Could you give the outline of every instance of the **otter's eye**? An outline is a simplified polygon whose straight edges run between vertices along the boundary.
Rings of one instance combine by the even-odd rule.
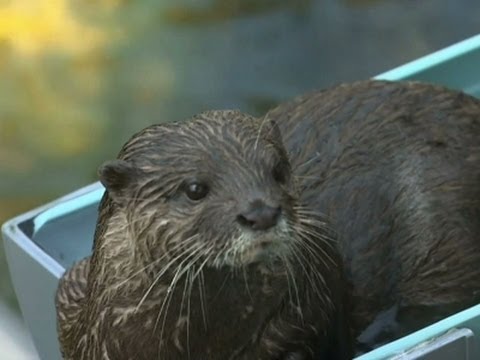
[[[273,169],[272,174],[275,181],[281,184],[283,184],[286,182],[287,178],[287,176],[288,168],[281,163],[277,163]]]
[[[188,197],[192,200],[197,201],[203,198],[207,195],[209,189],[206,185],[198,182],[193,182],[189,184],[188,184],[185,190]]]

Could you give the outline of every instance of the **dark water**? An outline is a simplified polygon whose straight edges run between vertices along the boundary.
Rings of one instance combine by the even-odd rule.
[[[477,0],[235,0],[163,0],[82,0],[0,0],[0,222],[96,180],[96,168],[103,160],[114,157],[117,150],[133,132],[152,123],[182,119],[200,111],[213,108],[236,108],[258,115],[278,102],[311,89],[324,87],[339,82],[369,77],[473,35],[479,32],[480,4]],[[0,295],[15,309],[15,303],[2,253],[0,248]]]

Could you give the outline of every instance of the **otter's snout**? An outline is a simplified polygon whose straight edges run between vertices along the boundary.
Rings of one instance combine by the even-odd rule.
[[[281,213],[281,206],[274,207],[266,205],[262,200],[257,199],[250,203],[248,209],[237,216],[237,221],[243,226],[253,230],[266,230],[276,225],[279,217]]]

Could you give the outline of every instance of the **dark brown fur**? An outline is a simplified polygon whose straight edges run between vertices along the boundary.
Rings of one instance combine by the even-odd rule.
[[[291,161],[293,173],[301,180],[300,193],[305,204],[328,217],[338,234],[347,274],[354,287],[354,312],[355,332],[367,348],[404,335],[479,302],[480,285],[480,100],[442,87],[412,82],[393,83],[368,81],[342,85],[332,89],[302,96],[271,111],[268,116],[279,124]],[[375,321],[376,315],[388,311],[391,316]]]
[[[67,273],[56,300],[59,312],[82,308],[80,315],[59,316],[60,334],[66,358],[81,359],[82,348],[88,349],[87,359],[97,359],[107,350],[112,359],[158,358],[161,335],[167,338],[161,349],[162,359],[188,358],[189,352],[192,359],[315,359],[350,359],[348,327],[344,323],[350,319],[359,340],[367,349],[416,329],[476,302],[479,287],[480,231],[480,101],[460,93],[425,84],[364,81],[309,94],[282,105],[268,113],[265,119],[254,119],[236,112],[210,112],[184,124],[158,125],[144,131],[130,141],[118,157],[128,163],[112,163],[100,171],[109,193],[102,202],[87,287],[78,285],[76,269]],[[168,247],[165,239],[180,234],[184,240],[199,230],[203,240],[216,244],[217,255],[233,236],[233,217],[253,198],[280,203],[298,244],[295,257],[291,251],[246,265],[248,253],[229,264],[205,266],[195,288],[179,282],[165,320],[165,332],[146,326],[146,319],[157,319],[164,292],[175,273],[166,273],[142,303],[142,311],[120,316],[140,302],[161,267],[148,267],[138,276],[137,271],[159,259]],[[189,210],[181,200],[178,182],[198,172],[221,179],[211,188],[219,190],[205,209]],[[186,291],[195,302],[190,309],[190,334],[180,333],[180,345],[173,340]],[[346,274],[353,287],[353,315],[344,314],[348,307],[338,251],[343,258]],[[279,185],[269,176],[280,158],[289,180]],[[157,227],[154,236],[147,232],[166,219],[180,219],[183,215],[196,221],[176,222],[166,229]],[[285,258],[297,285],[298,297],[286,275]],[[295,228],[301,222],[306,226],[310,241],[300,236]],[[332,234],[328,231],[327,218],[338,234],[338,243],[332,247]],[[293,310],[293,303],[301,303],[303,319]],[[270,119],[278,125],[283,142]],[[86,293],[85,298],[74,297],[74,293]],[[156,184],[163,184],[162,190],[154,191]],[[153,218],[150,209],[160,209]]]
[[[108,163],[98,171],[108,191],[101,203],[92,259],[83,263],[90,265],[88,281],[78,281],[81,265],[75,266],[63,279],[57,297],[60,337],[64,356],[69,359],[286,359],[349,359],[352,355],[346,295],[340,260],[331,234],[322,217],[303,207],[278,130],[274,124],[232,111],[206,112],[184,123],[153,126],[136,135],[124,146],[117,161]],[[240,223],[237,217],[258,201],[281,209],[282,213],[276,225],[266,230],[251,230]],[[204,199],[195,202],[186,197],[185,182],[193,179],[208,184],[210,191]]]

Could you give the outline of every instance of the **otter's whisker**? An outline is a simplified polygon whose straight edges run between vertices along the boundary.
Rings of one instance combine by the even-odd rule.
[[[205,306],[205,285],[203,273],[203,269],[206,265],[210,258],[214,250],[215,244],[214,244],[204,252],[205,259],[196,272],[193,277],[193,282],[199,275],[199,292],[200,302],[202,314],[203,322],[205,330],[208,328],[207,323],[207,318]]]
[[[323,226],[328,226],[328,224],[332,219],[326,214],[318,210],[314,210],[308,207],[301,205],[293,205],[293,209],[298,212],[306,215],[313,220],[315,220],[319,221],[322,225]]]
[[[159,280],[175,262],[189,252],[194,248],[198,246],[196,243],[193,243],[192,246],[181,253],[164,266],[145,293],[137,305],[137,310],[138,310]],[[190,257],[190,253],[186,259],[182,261],[180,265]]]
[[[313,250],[304,242],[299,242],[295,245],[299,251],[298,253],[307,264],[311,264],[316,262],[320,260],[324,266],[328,267],[327,266],[323,260],[323,259],[319,258]],[[315,271],[310,272],[326,287],[326,283],[324,278],[321,274],[321,272]],[[306,251],[311,257],[310,259],[301,251],[302,249]]]
[[[288,224],[295,230],[295,234],[299,236],[300,239],[295,236],[293,237],[294,241],[301,245],[305,247],[305,249],[309,251],[313,258],[322,258],[323,256],[328,257],[328,255],[325,250],[318,244],[313,240],[305,235],[306,229],[300,225],[291,223]],[[311,233],[308,233],[312,237],[316,236]],[[319,251],[322,255],[320,257]],[[326,267],[326,263],[325,264]]]
[[[159,353],[161,353],[161,346],[163,342],[164,338],[163,336],[166,319],[168,315],[168,311],[170,304],[172,298],[177,284],[181,277],[190,267],[190,265],[183,267],[182,266],[185,262],[190,260],[190,263],[192,263],[195,261],[191,261],[191,257],[195,255],[196,252],[192,252],[187,255],[185,259],[180,262],[177,266],[175,273],[168,287],[166,295],[159,310],[155,323],[153,332],[154,330],[154,333],[158,325],[159,320],[163,317],[162,325],[160,333]]]
[[[323,229],[318,229],[318,228],[307,223],[300,222],[296,224],[296,225],[302,229],[304,233],[305,233],[311,236],[315,239],[316,243],[318,242],[323,244],[330,248],[331,249],[335,249],[335,243],[337,242],[332,240],[331,236],[327,235],[323,232]]]
[[[312,246],[322,253],[323,256],[335,265],[334,261],[333,260],[329,254],[318,244],[313,240],[309,237],[315,238],[321,240],[320,235],[314,231],[303,226],[299,224],[295,224],[289,223],[289,224],[297,233],[301,238],[303,240],[307,242]],[[329,244],[332,249],[333,249],[333,245],[325,241],[322,241],[322,243]]]
[[[291,303],[295,308],[299,316],[303,317],[303,314],[301,310],[301,305],[300,303],[298,289],[295,282],[295,278],[290,262],[287,257],[282,257],[284,263],[286,268],[287,276],[287,283],[290,301]],[[293,282],[295,294],[296,299],[294,301],[291,287]],[[295,306],[295,301],[296,301],[296,305]]]
[[[205,287],[205,282],[204,278],[203,271],[200,271],[198,285],[199,283],[199,292],[201,309],[204,328],[206,331],[208,328],[208,323],[206,310],[205,305],[206,300]]]
[[[285,264],[287,271],[287,278],[291,276],[291,281],[293,285],[294,290],[296,299],[297,307],[296,309],[299,315],[303,322],[303,316],[302,307],[300,301],[299,290],[296,281],[296,277],[294,272],[288,259],[285,259]],[[294,250],[295,249],[291,249],[293,254]]]
[[[161,307],[155,324],[154,329],[156,329],[159,320],[162,315],[163,310],[166,302],[165,314],[163,316],[162,326],[160,332],[160,339],[163,339],[163,335],[167,316],[168,316],[168,311],[173,294],[176,286],[179,280],[185,273],[191,269],[192,265],[194,265],[203,254],[201,251],[203,247],[199,246],[192,252],[177,266],[177,270],[175,274],[167,291],[167,295],[163,302]],[[182,267],[184,263],[189,260],[186,267]],[[194,257],[194,259],[190,258]]]
[[[189,290],[187,306],[187,351],[188,359],[190,359],[191,358],[190,353],[190,323],[191,295],[194,279],[193,277],[192,279],[192,274],[189,269],[187,275],[189,286]]]
[[[318,227],[329,231],[334,232],[334,230],[330,224],[334,222],[332,220],[327,214],[323,213],[318,210],[313,210],[307,207],[299,205],[293,206],[294,211],[300,215],[305,215],[300,217],[303,221],[307,221],[318,224]]]
[[[162,256],[154,260],[140,269],[124,280],[116,284],[115,283],[115,288],[118,288],[125,284],[130,280],[136,276],[142,273],[149,268],[157,264],[171,254],[165,253]],[[174,245],[171,249],[172,252],[179,248],[183,246],[185,246],[185,244],[181,243],[177,243],[179,244]]]
[[[186,292],[187,292],[188,282],[187,280],[189,279],[190,271],[192,269],[188,268],[186,272],[186,280],[184,283],[184,287],[182,295],[181,304],[180,302],[179,319],[180,319],[183,313],[183,309],[184,305]]]
[[[245,285],[245,289],[246,289],[248,295],[252,302],[253,303],[254,301],[249,288],[247,276],[245,264],[244,266],[243,264],[242,269],[243,277]]]
[[[307,225],[316,229],[322,237],[327,239],[332,242],[336,241],[334,236],[335,232],[333,228],[324,221],[319,219],[314,219],[313,215],[305,214],[300,211],[296,213],[301,216],[299,216],[299,222],[304,225]]]
[[[164,342],[163,331],[163,327],[165,323],[171,298],[173,297],[173,293],[175,289],[178,279],[178,274],[182,271],[181,264],[177,267],[176,272],[169,285],[164,299],[163,300],[157,316],[153,331],[155,332],[160,318],[163,314],[163,322],[159,340],[159,354],[161,354],[161,346]],[[164,316],[163,311],[167,305]]]
[[[224,263],[219,260],[221,256],[224,256],[224,253],[225,247],[223,248],[217,252],[217,254],[213,260],[212,263],[214,267],[220,268],[222,263]]]
[[[301,231],[303,234],[311,236],[314,239],[316,239],[334,250],[335,246],[331,240],[327,237],[325,237],[324,233],[315,229],[310,226],[307,227],[304,223],[300,222],[294,223],[287,221],[287,222],[294,230]],[[313,240],[309,241],[316,246],[323,254],[326,251],[322,247]]]
[[[199,259],[203,254],[202,250],[205,246],[206,245],[199,246],[194,249],[188,255],[177,267],[182,269],[178,276],[179,278],[185,273],[187,273],[186,280],[188,279],[188,275]],[[184,293],[182,294],[182,298],[180,306],[180,312],[179,316],[181,316],[183,312],[183,308],[184,304],[186,291],[188,282],[185,280]],[[184,267],[183,264],[188,260],[187,264]]]
[[[294,243],[292,245],[292,253],[294,257],[296,257],[298,263],[302,269],[305,276],[310,284],[310,285],[312,289],[321,300],[321,292],[318,287],[317,285],[312,279],[309,273],[304,264],[309,264],[309,262],[302,253],[300,249],[298,248],[298,244]],[[315,273],[315,271],[312,272]]]
[[[335,263],[330,255],[323,249],[322,249],[313,241],[306,235],[300,232],[299,231],[298,236],[303,240],[298,242],[299,246],[300,245],[307,251],[315,258],[321,261],[326,268],[337,267],[339,265]],[[318,253],[318,249],[322,253],[320,257]]]
[[[323,240],[327,240],[331,243],[337,242],[335,231],[329,225],[324,222],[320,220],[314,219],[311,216],[302,214],[303,213],[298,212],[299,218],[298,220],[300,224],[313,228],[319,235]]]
[[[194,275],[194,279],[196,278],[208,261],[210,257],[210,255],[213,250],[215,246],[215,244],[214,244],[207,249],[206,249],[202,255],[206,257],[205,259],[199,267],[197,271]]]
[[[196,249],[197,256],[185,266],[183,271],[187,270],[187,278],[192,281],[194,281],[198,274],[202,269],[208,260],[208,256],[205,255],[207,255],[213,247],[213,245],[204,251],[203,251],[206,246],[206,245],[203,246]],[[194,270],[196,269],[191,267],[194,267],[196,263],[203,255],[207,257],[206,258],[200,266],[198,266],[198,270],[193,273],[192,274],[191,279],[190,278],[188,274],[190,273],[190,270]],[[185,282],[184,293],[182,297],[182,300],[180,308],[180,315],[181,313],[182,315],[183,311],[184,300],[187,282]],[[190,287],[190,291],[191,293],[191,289]]]
[[[318,287],[318,285],[314,282],[310,276],[309,272],[302,263],[305,262],[305,264],[309,264],[308,259],[306,259],[299,249],[298,249],[296,244],[293,244],[292,252],[293,256],[295,256],[304,273],[304,274],[311,286],[311,288],[320,301],[325,302],[325,296],[322,296],[322,293]],[[324,316],[328,316],[327,315],[324,309],[320,309],[320,310]],[[315,275],[317,275],[315,271],[310,271]],[[324,282],[323,280],[322,283]]]
[[[199,287],[199,292],[200,304],[202,315],[203,322],[204,326],[205,331],[208,328],[207,323],[207,319],[205,305],[205,286],[203,273],[203,269],[205,265],[209,260],[210,259],[211,251],[206,251],[207,255],[204,261],[199,267],[199,268],[193,277],[193,281],[195,280],[198,275],[199,279],[198,283]]]

